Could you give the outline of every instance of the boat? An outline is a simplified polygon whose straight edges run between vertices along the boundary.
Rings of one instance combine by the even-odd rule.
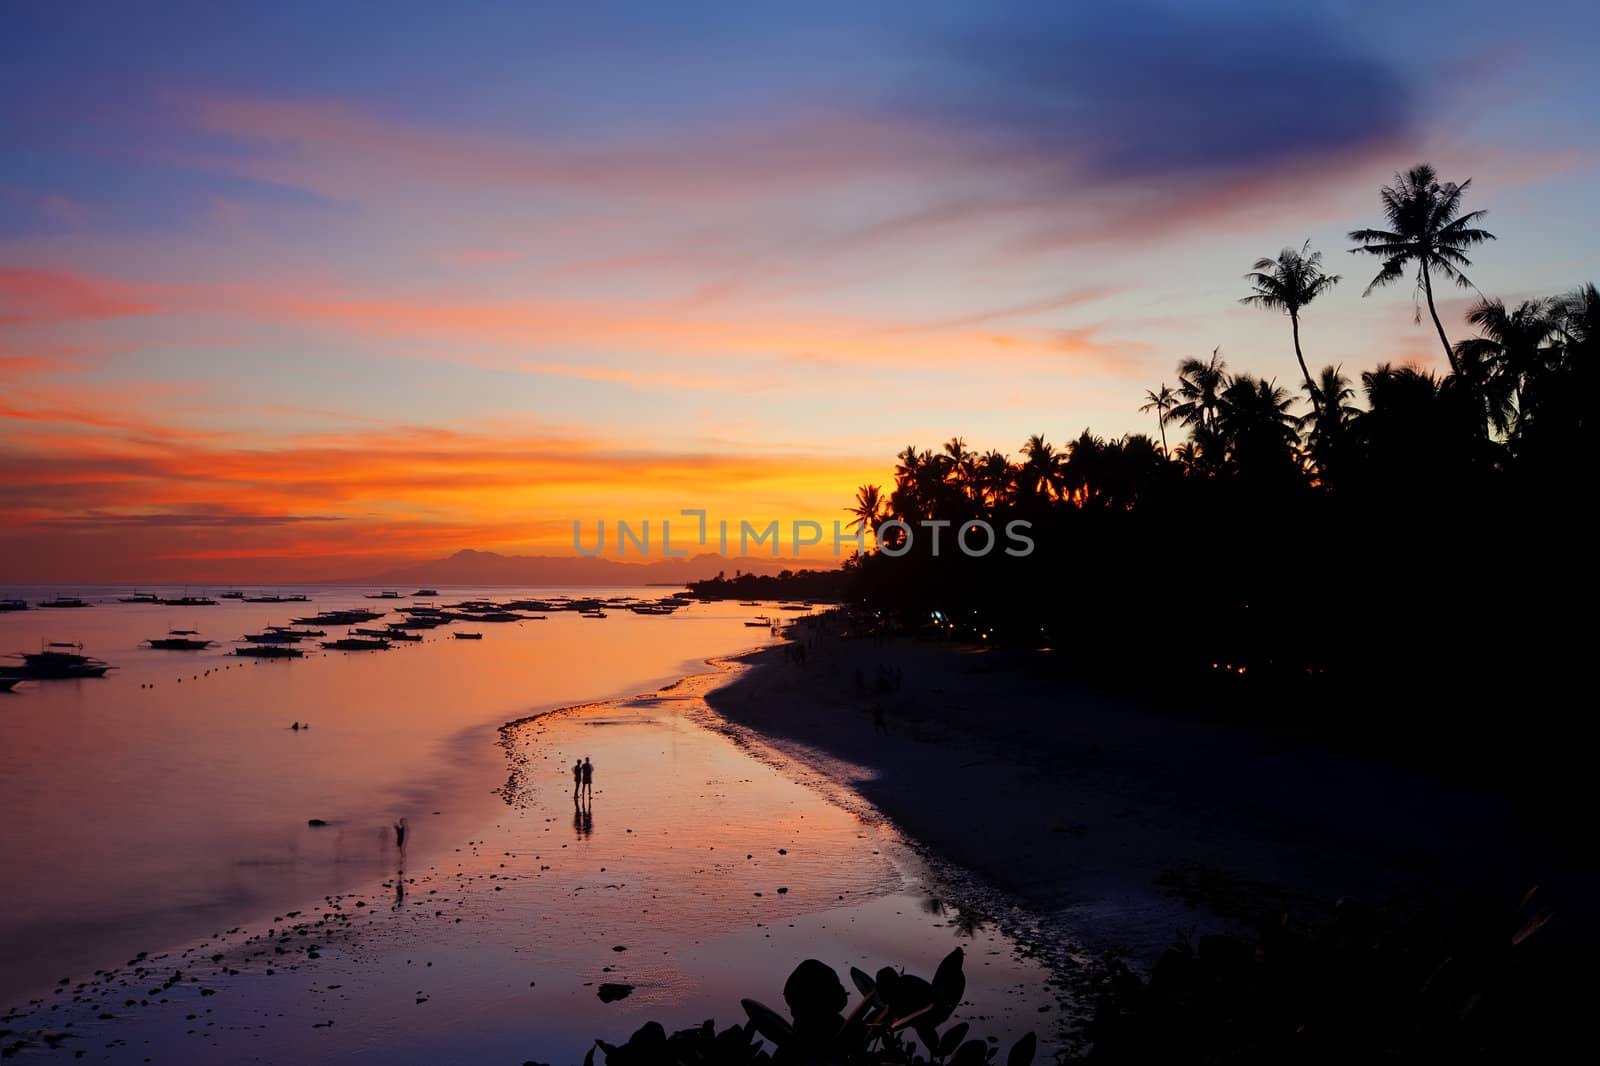
[[[154,649],[167,650],[181,650],[186,651],[201,650],[211,647],[214,642],[187,636],[178,635],[151,639],[144,642]]]
[[[412,595],[414,597],[437,597],[439,594],[436,589],[424,588],[416,590]]]
[[[119,602],[131,604],[156,604],[160,602],[160,597],[153,593],[146,593],[137,591],[129,596],[119,598]]]
[[[763,619],[745,621],[743,624],[747,627],[759,627],[764,628],[769,627],[772,623],[770,619],[762,618]]]
[[[391,646],[388,640],[382,639],[374,639],[352,638],[347,637],[332,641],[321,642],[321,646],[325,649],[347,651],[388,650]]]
[[[70,597],[62,596],[51,600],[38,602],[37,606],[41,608],[56,608],[63,609],[88,607],[92,605],[78,597]]]
[[[285,602],[310,602],[310,597],[305,594],[293,594],[283,598]]]
[[[585,611],[581,612],[581,617],[596,619],[603,619],[608,616],[603,611],[597,610]]]
[[[325,611],[314,616],[291,619],[292,623],[299,625],[349,626],[374,620],[383,616],[384,612],[378,612],[363,610]]]
[[[476,632],[455,631],[453,635],[455,639],[468,640],[482,640],[482,633]]]
[[[52,650],[46,650],[36,653],[17,653],[22,660],[21,666],[0,667],[0,676],[16,679],[55,680],[103,677],[112,667],[102,661],[77,653]]]
[[[297,643],[305,638],[300,634],[288,631],[268,631],[256,634],[247,634],[240,639],[246,642],[259,645],[266,644],[274,644],[279,645]]]
[[[296,658],[303,657],[304,653],[301,649],[275,645],[253,645],[235,649],[233,654],[237,656],[264,658]]]
[[[374,599],[400,599],[401,597],[397,591],[383,591],[375,594],[368,594],[365,598]]]
[[[741,601],[740,606],[752,607],[753,606],[760,606],[760,603],[757,601]]]
[[[27,601],[20,599],[4,599],[0,601],[0,612],[20,611],[30,609]]]
[[[217,601],[206,596],[192,596],[186,595],[181,597],[161,599],[160,603],[167,606],[181,606],[188,607],[217,605]]]
[[[244,600],[245,598],[244,591],[234,590],[220,594],[219,599]]]
[[[284,597],[276,595],[262,595],[253,597],[244,597],[242,602],[258,604],[273,604],[286,602]]]
[[[471,620],[479,622],[502,623],[523,620],[524,616],[516,613],[499,611],[493,611],[473,615]]]
[[[327,635],[325,630],[317,629],[298,629],[282,626],[267,626],[264,632],[290,635],[305,638],[319,638]]]
[[[385,639],[409,642],[419,642],[423,640],[423,636],[419,633],[411,633],[400,630],[392,630],[384,633]]]
[[[388,638],[390,631],[387,629],[378,629],[372,628],[354,627],[350,631],[357,635],[370,637],[383,638]]]

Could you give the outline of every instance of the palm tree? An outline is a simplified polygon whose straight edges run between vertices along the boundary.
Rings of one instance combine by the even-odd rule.
[[[1294,401],[1292,394],[1272,381],[1241,374],[1233,377],[1220,398],[1219,429],[1229,443],[1232,456],[1241,473],[1253,476],[1268,474],[1288,474],[1293,468],[1294,447],[1300,442],[1295,428],[1299,419],[1288,410]]]
[[[846,509],[855,519],[848,527],[859,532],[870,530],[875,534],[883,515],[885,503],[879,486],[868,484],[859,486],[855,503]]]
[[[1350,251],[1379,256],[1384,262],[1363,296],[1402,277],[1409,264],[1416,263],[1417,286],[1423,291],[1436,331],[1454,372],[1461,371],[1437,313],[1431,280],[1434,270],[1466,289],[1473,286],[1460,269],[1472,265],[1463,250],[1496,238],[1493,234],[1474,225],[1487,214],[1482,210],[1460,214],[1461,199],[1472,181],[1440,183],[1432,166],[1423,163],[1396,177],[1396,185],[1382,187],[1380,195],[1389,229],[1361,229],[1350,232],[1349,239],[1361,243]]]
[[[1295,351],[1314,410],[1320,411],[1319,396],[1303,355],[1300,341],[1299,316],[1301,309],[1339,282],[1341,276],[1326,274],[1321,267],[1322,252],[1309,252],[1309,238],[1298,252],[1291,248],[1284,248],[1275,259],[1259,258],[1246,278],[1253,286],[1252,295],[1241,298],[1240,303],[1272,310],[1281,310],[1290,317]]]
[[[1006,454],[991,449],[975,461],[974,475],[978,488],[980,501],[987,503],[991,511],[999,509],[1008,502],[1016,480],[1015,470]]]
[[[1060,460],[1053,448],[1041,435],[1036,434],[1029,437],[1022,449],[1024,460],[1018,474],[1018,487],[1046,498],[1059,495],[1064,485]]]
[[[964,439],[958,436],[952,438],[945,443],[943,458],[948,465],[947,474],[953,478],[964,495],[972,499],[977,499],[978,491],[974,478],[976,454],[967,449]]]
[[[1104,462],[1107,445],[1105,441],[1095,435],[1086,427],[1080,437],[1068,445],[1065,458],[1060,464],[1063,488],[1068,496],[1082,507],[1100,488],[1104,479]]]
[[[1498,432],[1505,434],[1522,418],[1526,388],[1561,355],[1559,348],[1549,343],[1557,331],[1558,300],[1548,299],[1525,300],[1511,312],[1500,299],[1484,299],[1468,314],[1468,321],[1479,330],[1480,336],[1461,341],[1455,347],[1457,363],[1485,403],[1487,416]]]
[[[1361,408],[1351,403],[1356,395],[1350,380],[1341,373],[1341,367],[1332,365],[1322,368],[1315,387],[1322,401],[1321,406],[1300,421],[1300,428],[1311,459],[1323,484],[1328,484],[1331,467],[1335,466],[1351,422],[1363,413]]]
[[[1147,402],[1139,408],[1139,413],[1157,413],[1163,454],[1168,452],[1167,442],[1165,434],[1165,425],[1173,409],[1177,404],[1177,398],[1172,389],[1164,383],[1156,390],[1147,390],[1145,396]]]
[[[1220,348],[1215,348],[1209,361],[1205,362],[1191,357],[1180,362],[1178,369],[1180,381],[1178,396],[1182,401],[1171,410],[1170,417],[1199,431],[1215,432],[1219,395],[1226,383],[1226,363],[1220,358]]]

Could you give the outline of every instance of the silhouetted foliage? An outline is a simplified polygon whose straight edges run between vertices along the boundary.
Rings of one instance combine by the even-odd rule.
[[[783,1066],[880,1066],[922,1064],[949,1066],[985,1066],[998,1050],[983,1039],[969,1038],[970,1026],[962,1021],[941,1031],[965,993],[964,952],[957,947],[941,963],[930,981],[886,966],[873,976],[853,967],[849,973],[860,998],[847,1015],[849,997],[835,970],[815,959],[804,960],[791,974],[782,990],[789,1018],[752,999],[741,1000],[748,1021],[717,1031],[712,1021],[668,1035],[659,1023],[646,1023],[622,1046],[597,1041],[584,1060],[592,1066],[596,1048],[603,1053],[606,1066],[733,1066],[768,1062]],[[1014,1044],[1003,1061],[1009,1066],[1029,1066],[1035,1055],[1036,1039],[1030,1032]]]
[[[1400,1062],[1493,1063],[1557,1061],[1567,1035],[1567,1012],[1582,1009],[1575,1001],[1583,993],[1570,980],[1579,963],[1571,946],[1539,933],[1551,917],[1531,890],[1515,913],[1487,905],[1372,908],[1341,900],[1330,919],[1311,928],[1297,928],[1286,918],[1265,927],[1257,938],[1211,935],[1177,943],[1158,960],[1146,981],[1113,961],[1101,979],[1095,1015],[1083,1034],[1092,1045],[1083,1060],[1095,1066],[1141,1066],[1145,1063],[1280,1066],[1299,1063]]]
[[[1080,672],[1115,678],[1120,691],[1145,690],[1168,708],[1263,721],[1340,740],[1361,736],[1397,755],[1423,754],[1443,765],[1468,749],[1493,757],[1497,739],[1472,721],[1471,710],[1523,705],[1531,677],[1554,689],[1587,658],[1570,608],[1587,609],[1594,586],[1592,555],[1578,546],[1600,297],[1592,283],[1570,294],[1507,305],[1484,298],[1467,317],[1478,335],[1445,347],[1456,369],[1443,375],[1388,363],[1354,375],[1329,365],[1294,389],[1230,368],[1220,349],[1179,361],[1176,385],[1147,390],[1138,411],[1155,415],[1161,436],[1180,426],[1186,439],[1104,438],[1087,429],[1063,448],[1034,433],[1011,455],[973,452],[960,437],[933,451],[909,446],[898,455],[892,487],[862,486],[850,512],[859,523],[897,519],[912,526],[911,544],[898,528],[853,570],[852,598],[902,625],[973,638],[1049,647]],[[1381,192],[1388,229],[1354,231],[1360,249],[1384,258],[1374,287],[1412,270],[1431,313],[1433,274],[1465,284],[1466,250],[1493,238],[1460,205],[1470,183],[1443,183],[1429,167],[1416,167]],[[1251,300],[1292,314],[1334,283],[1307,246],[1256,263]],[[999,531],[1015,520],[1029,523],[1032,554],[968,556],[952,543],[964,524],[980,520]],[[948,522],[937,557],[924,522]]]

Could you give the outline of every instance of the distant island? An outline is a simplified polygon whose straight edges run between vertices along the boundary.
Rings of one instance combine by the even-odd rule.
[[[632,562],[596,557],[562,556],[516,556],[465,548],[446,558],[418,563],[379,574],[350,580],[348,584],[386,586],[412,584],[422,586],[477,585],[616,585],[689,584],[727,574],[776,574],[793,568],[798,560],[790,558],[731,558],[714,553],[704,553],[688,558],[661,559],[649,562]]]

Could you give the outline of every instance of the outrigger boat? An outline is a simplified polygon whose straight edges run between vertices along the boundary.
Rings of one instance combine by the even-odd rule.
[[[245,596],[244,591],[234,590],[220,594],[219,599],[244,600]]]
[[[197,639],[191,630],[173,630],[168,637],[152,639],[144,642],[154,649],[192,651],[203,650],[212,646],[214,642],[209,640]]]
[[[320,642],[323,648],[332,650],[351,651],[388,650],[391,645],[387,639],[372,639],[350,638],[346,637],[338,640]]]
[[[268,631],[262,633],[245,635],[242,640],[251,644],[264,645],[270,644],[274,645],[293,644],[305,639],[301,634],[287,631]]]
[[[383,616],[384,612],[379,612],[355,609],[357,610],[342,610],[326,611],[314,616],[290,619],[295,625],[303,625],[350,626],[374,620]]]
[[[368,594],[365,598],[374,599],[381,599],[385,600],[402,598],[397,591],[384,591],[374,594]]]
[[[455,639],[468,640],[481,640],[483,636],[481,632],[454,631],[453,635]]]
[[[186,595],[181,597],[163,599],[159,601],[162,605],[191,607],[198,606],[212,606],[217,605],[217,601],[206,596],[192,596]]]
[[[411,595],[414,597],[437,597],[439,594],[436,589],[423,588],[416,591]]]
[[[119,602],[131,604],[159,604],[161,598],[156,594],[136,591],[129,596],[119,598]]]
[[[296,658],[303,657],[304,653],[301,649],[275,645],[254,645],[246,647],[238,648],[232,654],[239,656],[262,658]]]
[[[20,599],[0,599],[0,612],[4,612],[21,611],[29,609],[27,601]]]
[[[77,653],[49,650],[36,653],[19,653],[15,656],[22,659],[22,666],[0,667],[0,677],[16,679],[55,680],[103,677],[112,667],[102,661]]]
[[[90,607],[91,604],[78,597],[70,597],[62,596],[51,600],[38,602],[37,606],[41,608],[57,608],[61,609]]]

